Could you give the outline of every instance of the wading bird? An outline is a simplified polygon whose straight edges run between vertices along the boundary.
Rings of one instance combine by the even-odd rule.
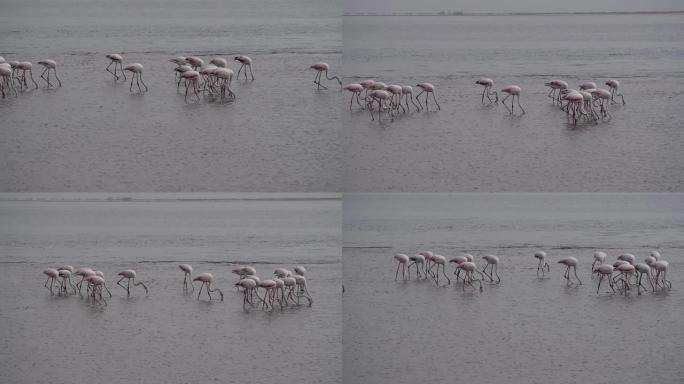
[[[313,69],[317,71],[314,81],[314,84],[317,84],[318,89],[322,88],[327,89],[327,87],[321,84],[321,77],[324,72],[326,80],[336,80],[342,88],[342,83],[340,79],[336,76],[329,77],[328,75],[329,65],[324,62],[320,62],[314,64],[310,66],[310,69]]]

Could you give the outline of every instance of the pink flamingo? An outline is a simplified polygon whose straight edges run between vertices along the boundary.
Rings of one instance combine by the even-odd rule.
[[[178,76],[180,72],[176,70],[182,66],[188,66],[190,70],[191,69],[192,69],[188,64],[187,59],[186,57],[181,56],[168,60],[171,62],[177,65],[177,66],[174,70],[174,79]]]
[[[30,78],[34,84],[35,88],[38,88],[38,84],[35,81],[32,75],[32,63],[30,62],[19,62],[16,66],[16,70],[20,70],[23,72],[20,76],[20,84],[22,84],[22,88],[24,86],[28,87],[26,80],[26,73],[28,70]]]
[[[562,80],[552,80],[544,84],[552,89],[547,96],[552,98],[554,105],[557,100],[560,105],[560,91],[568,89],[568,83]],[[556,95],[556,91],[558,91],[557,93]]]
[[[610,92],[611,96],[610,99],[612,103],[617,103],[614,99],[618,96],[621,98],[623,106],[625,103],[624,99],[623,94],[619,93],[620,82],[617,80],[613,79],[609,79],[605,84],[610,88]]]
[[[214,280],[212,273],[201,273],[194,278],[193,281],[199,281],[202,283],[199,290],[197,298],[199,300],[201,293],[203,288],[206,287],[206,293],[211,301],[211,293],[217,291],[219,292],[222,302],[223,300],[223,294],[221,290],[217,288],[211,290],[211,285]]]
[[[422,105],[419,98],[424,92],[426,96],[426,105],[425,107],[426,111],[429,111],[428,102],[428,97],[432,93],[433,99],[439,110],[442,110],[438,103],[435,94],[435,87],[432,83],[425,82],[415,85],[422,90],[415,98],[418,102],[422,109]]]
[[[15,97],[19,96],[14,86],[14,82],[12,78],[12,70],[10,65],[6,65],[6,63],[2,63],[0,66],[0,91],[2,94],[3,100],[6,96],[6,92],[5,89],[12,90],[14,91]]]
[[[546,263],[546,253],[543,251],[538,251],[534,253],[534,257],[539,260],[538,264],[537,273],[537,277],[540,277],[539,274],[541,270],[541,278],[543,278],[545,274],[545,271],[550,271],[550,267],[548,263],[547,261]]]
[[[592,95],[594,99],[594,106],[597,102],[600,109],[600,113],[602,118],[612,118],[612,115],[609,113],[608,108],[609,102],[611,95],[609,91],[602,89],[594,89],[589,91]]]
[[[614,270],[613,266],[608,264],[603,264],[598,266],[595,270],[599,276],[599,280],[597,290],[597,295],[599,292],[601,283],[605,277],[614,293],[615,291],[613,281],[612,274]]]
[[[629,295],[630,283],[630,278],[636,273],[636,268],[632,265],[627,262],[619,265],[616,269],[621,273],[613,279],[618,286],[618,290],[622,292],[625,296]]]
[[[628,262],[630,264],[634,264],[636,259],[636,257],[632,254],[627,253],[619,255],[617,259],[620,260]]]
[[[200,73],[194,70],[190,70],[182,73],[180,78],[184,80],[185,90],[185,101],[187,104],[187,97],[189,89],[192,88],[192,89],[198,102],[200,99],[198,92],[198,84]]]
[[[367,107],[372,118],[374,121],[373,109],[373,105],[377,100],[378,106],[378,116],[380,121],[382,117],[382,113],[383,109],[387,111],[386,114],[390,115],[389,109],[387,105],[391,97],[390,93],[386,91],[382,90],[372,90],[367,98]]]
[[[604,264],[607,256],[608,255],[604,252],[598,251],[593,254],[593,256],[594,260],[591,266],[592,270],[592,277],[594,273],[597,273],[597,267]]]
[[[91,297],[93,301],[107,305],[106,301],[102,294],[102,287],[106,287],[104,278],[97,275],[92,275],[87,277],[86,282],[87,283],[91,293]]]
[[[468,259],[464,256],[459,255],[454,257],[449,260],[449,263],[454,263],[455,265],[454,276],[455,274],[457,283],[460,278],[461,280],[460,274],[463,270],[459,268],[459,265],[463,263],[468,261]]]
[[[264,289],[264,294],[263,298],[259,296],[258,291],[256,291],[257,298],[262,301],[262,309],[267,309],[273,310],[273,301],[277,284],[274,280],[266,279],[261,281],[257,286]]]
[[[226,59],[220,57],[216,57],[210,60],[210,64],[211,64],[219,68],[226,68],[228,67],[228,63]]]
[[[252,72],[252,64],[253,62],[251,58],[245,55],[239,55],[234,58],[234,60],[239,62],[241,65],[237,73],[237,76],[239,79],[240,73],[244,68],[244,72],[245,80],[247,80],[247,69],[249,69],[251,77],[251,80],[254,80],[255,78]],[[326,72],[326,76],[327,78],[327,74]]]
[[[579,117],[586,114],[583,108],[584,98],[578,91],[574,90],[564,90],[560,92],[562,93],[561,100],[566,100],[567,104],[561,109],[566,109],[567,116],[570,117],[571,116],[573,120],[573,124],[576,124]]]
[[[434,255],[432,258],[432,265],[430,268],[430,272],[435,266],[437,269],[432,276],[438,286],[439,284],[439,271],[441,266],[443,276],[447,279],[447,285],[450,285],[450,281],[449,277],[445,274],[445,267],[447,262],[445,257],[440,255]]]
[[[297,291],[297,303],[299,306],[299,298],[304,297],[308,300],[310,308],[312,306],[313,300],[308,290],[307,283],[306,279],[304,275],[295,275],[294,277],[296,281]]]
[[[502,93],[506,93],[506,96],[500,102],[505,106],[508,111],[509,107],[505,104],[505,100],[510,96],[512,96],[511,102],[510,113],[512,116],[514,113],[514,102],[516,99],[518,105],[522,111],[522,114],[525,114],[525,111],[521,105],[520,106],[519,98],[522,91],[521,87],[514,85],[510,85],[501,90]]]
[[[409,100],[410,100],[414,107],[418,110],[422,109],[421,108],[420,106],[416,104],[413,98],[413,89],[411,86],[407,85],[403,85],[401,86],[402,90],[402,96],[405,102],[407,112],[408,111],[410,111],[409,104],[408,105]],[[400,101],[401,103],[401,98]]]
[[[191,265],[187,264],[181,264],[178,266],[184,273],[183,290],[186,291],[188,290],[188,281],[192,287],[192,291],[194,291],[194,285],[192,282],[192,273],[193,269]]]
[[[422,277],[421,271],[419,270],[424,269],[425,259],[424,255],[419,254],[414,255],[409,257],[410,262],[407,267],[408,273],[408,278],[410,281],[410,271],[412,266],[414,266],[416,270],[417,279],[423,278]],[[425,278],[427,278],[427,275],[425,275]]]
[[[81,293],[83,282],[90,276],[95,275],[94,271],[90,268],[84,267],[82,267],[75,270],[74,274],[78,276],[81,276],[81,279],[76,285],[78,288],[79,295]]]
[[[117,67],[121,68],[120,69],[120,73],[125,81],[126,79],[125,73],[123,67],[123,61],[124,59],[122,55],[114,53],[115,54],[107,54],[106,57],[111,60],[109,64],[106,68],[106,71],[110,73],[114,76],[116,80],[119,80],[119,76],[117,73]],[[113,72],[109,69],[114,64],[114,70]]]
[[[75,295],[77,292],[76,287],[72,284],[71,277],[71,272],[67,269],[61,269],[57,271],[60,278],[61,276],[60,289],[60,293],[65,293],[63,294],[68,295],[68,286],[70,286],[73,290]]]
[[[352,107],[354,99],[356,98],[357,103],[359,106],[363,106],[362,105],[359,100],[359,97],[364,88],[361,84],[356,83],[352,83],[347,85],[342,88],[352,93],[349,106],[349,110],[352,111]]]
[[[475,82],[477,83],[475,84],[483,86],[482,100],[481,101],[483,105],[485,96],[489,99],[490,104],[494,102],[498,102],[498,95],[496,91],[490,92],[494,85],[494,81],[489,78],[481,78]],[[492,100],[490,96],[492,93],[495,97],[495,100]]]
[[[669,263],[664,260],[658,260],[653,264],[653,268],[656,270],[654,281],[656,291],[660,286],[661,290],[667,289],[671,289],[671,282],[666,278],[666,274],[669,267]]]
[[[139,92],[142,93],[142,90],[140,86],[141,82],[145,88],[146,93],[148,89],[142,78],[142,73],[144,68],[142,64],[138,63],[133,63],[124,68],[126,70],[132,72],[132,76],[129,91],[132,91],[133,82],[135,79]]]
[[[255,291],[257,287],[257,283],[251,279],[243,279],[234,284],[237,286],[243,288],[243,310],[246,310],[246,305],[250,303],[250,306],[254,307],[253,297]]]
[[[637,281],[638,294],[641,295],[640,289],[643,287],[646,292],[647,288],[642,283],[643,275],[646,275],[648,281],[651,285],[654,292],[655,288],[651,279],[651,269],[648,264],[644,263],[636,263],[634,266],[638,274]]]
[[[586,91],[586,90],[595,89],[597,88],[597,86],[595,82],[586,82],[579,85],[579,90]]]
[[[306,269],[302,266],[295,266],[293,269],[296,275],[303,276],[305,276],[307,272],[306,273]]]
[[[572,282],[570,278],[570,268],[572,267],[574,271],[574,274],[576,278],[579,283],[579,285],[582,285],[582,283],[580,279],[579,279],[577,275],[576,268],[578,262],[577,258],[573,257],[566,257],[557,262],[566,266],[566,271],[565,269],[564,277],[567,281],[568,286],[569,285],[573,283]]]
[[[473,282],[477,282],[479,285],[479,289],[481,293],[483,290],[482,283],[484,276],[477,268],[474,262],[467,261],[460,264],[458,264],[457,268],[466,272],[463,279],[463,290],[465,291],[466,284],[475,289]],[[481,279],[477,279],[473,276],[476,271],[483,278]]]
[[[487,262],[482,269],[482,273],[490,279],[490,282],[494,282],[493,276],[497,277],[496,284],[500,283],[500,278],[498,274],[498,268],[499,260],[498,256],[494,255],[487,255],[482,258]],[[489,273],[487,273],[487,267],[491,268],[490,269]]]
[[[322,86],[324,89],[328,89],[327,87],[321,84],[321,77],[324,72],[327,80],[336,80],[342,88],[342,83],[340,79],[336,76],[328,77],[329,64],[323,62],[312,64],[309,69],[313,69],[317,71],[314,81],[315,84],[317,84],[319,90]]]
[[[376,82],[372,79],[368,79],[361,81],[359,84],[364,88],[365,92],[364,96],[364,100],[367,98],[369,90],[373,90],[369,88]]]
[[[391,94],[390,103],[390,110],[394,110],[398,111],[400,107],[405,114],[406,110],[401,103],[402,92],[402,88],[400,85],[392,84],[387,86],[387,91]]]
[[[54,294],[53,287],[56,279],[59,277],[59,272],[55,269],[51,268],[47,268],[43,272],[47,277],[46,281],[44,285],[51,293],[53,296]],[[48,288],[48,282],[50,282],[50,286]]]
[[[230,87],[234,74],[235,74],[233,70],[229,68],[224,68],[218,67],[214,72],[215,76],[217,77],[222,101],[226,99],[226,93],[228,94],[228,98],[233,99],[237,98],[235,94]]]
[[[144,283],[140,282],[135,283],[136,273],[134,270],[130,269],[129,270],[125,270],[117,274],[122,277],[117,281],[117,285],[121,286],[122,288],[126,289],[128,297],[130,294],[130,286],[132,281],[134,286],[142,286],[145,290],[147,295],[149,293],[148,289]],[[127,286],[121,285],[121,281],[127,278]]]
[[[397,267],[397,269],[395,275],[395,282],[398,278],[398,274],[401,266],[402,272],[402,276],[403,280],[407,280],[406,277],[405,271],[408,261],[409,263],[409,258],[407,255],[403,254],[396,254],[395,256],[394,254],[394,259],[398,262]]]
[[[197,70],[202,67],[204,66],[204,61],[200,58],[195,56],[191,56],[186,58],[187,62],[193,69],[193,70]]]
[[[50,72],[54,72],[54,76],[58,82],[60,87],[62,86],[61,81],[58,77],[56,69],[57,63],[53,60],[49,59],[45,59],[37,62],[44,67],[44,71],[42,72],[41,76],[47,83],[48,88],[52,86],[52,84],[50,81]],[[47,74],[47,77],[44,76]]]
[[[98,270],[97,270],[93,272],[95,273],[95,275],[103,279],[102,286],[107,292],[110,298],[114,296],[112,294],[107,287],[105,282],[104,281],[105,277],[103,272]]]
[[[274,276],[278,277],[279,278],[291,277],[293,274],[290,270],[283,268],[277,268],[274,272]]]

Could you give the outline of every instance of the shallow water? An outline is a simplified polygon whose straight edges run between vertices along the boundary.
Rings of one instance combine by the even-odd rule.
[[[340,220],[340,200],[313,196],[270,200],[233,200],[230,196],[212,200],[180,201],[166,196],[129,201],[81,200],[79,195],[72,194],[69,201],[0,201],[0,300],[2,304],[0,333],[3,376],[7,382],[73,382],[120,383],[155,382],[188,383],[197,381],[280,383],[287,380],[317,383],[341,383]],[[258,310],[243,313],[241,296],[231,287],[236,277],[229,272],[236,264],[253,264],[261,276],[269,276],[276,267],[302,265],[308,269],[308,281],[315,304],[266,313]],[[65,264],[94,266],[104,272],[113,295],[106,307],[90,304],[76,296],[53,297],[44,287],[43,269]],[[211,271],[225,296],[224,301],[196,300],[197,291],[190,295],[182,294],[182,274],[177,265],[182,262],[191,263],[196,273]],[[116,273],[132,267],[151,290],[147,297],[141,288],[134,289],[130,298],[116,284]]]
[[[343,186],[345,191],[378,192],[516,191],[545,192],[660,192],[684,190],[683,121],[680,112],[684,83],[681,61],[684,56],[684,15],[601,15],[418,17],[343,17],[343,67],[347,83],[371,78],[389,83],[414,85],[424,81],[433,82],[442,111],[435,113],[413,113],[379,123],[363,111],[345,112],[344,124],[346,165]],[[613,119],[596,124],[569,124],[564,113],[552,105],[543,83],[554,78],[566,79],[573,88],[586,81],[594,81],[602,86],[608,78],[618,78],[627,104],[612,107]],[[473,83],[482,76],[494,78],[496,90],[515,83],[524,89],[520,100],[527,113],[521,117],[511,117],[503,106],[483,106],[480,101],[482,89]]]
[[[340,65],[342,36],[339,12],[334,1],[263,2],[258,8],[250,1],[188,3],[181,1],[51,1],[4,1],[0,23],[0,54],[7,60],[25,60],[34,62],[34,77],[43,88],[38,61],[49,56],[58,62],[63,87],[56,90],[34,89],[0,102],[0,158],[4,166],[0,174],[1,191],[144,192],[222,192],[226,191],[307,192],[336,191],[340,189],[339,105],[342,101],[339,87],[319,92],[313,88],[314,72],[307,67],[316,61],[329,61],[333,73]],[[237,95],[235,103],[193,102],[186,104],[176,88],[170,57],[199,55],[207,62],[214,56],[224,56],[237,73],[238,65],[231,59],[238,54],[249,54],[254,60],[255,81],[235,80],[232,87]],[[104,54],[115,52],[122,52],[127,62],[140,62],[145,66],[143,78],[150,91],[143,95],[129,92],[129,82],[116,82],[104,69],[109,63]]]
[[[489,383],[627,383],[652,382],[675,383],[684,381],[684,368],[678,362],[684,358],[684,337],[676,331],[684,326],[682,260],[684,220],[684,194],[472,194],[344,195],[343,275],[346,290],[343,300],[344,383],[478,382]],[[466,252],[473,253],[481,267],[481,254],[499,255],[501,285],[485,285],[483,293],[462,290],[461,284],[437,288],[432,281],[394,281],[396,266],[392,255],[399,252],[411,254],[425,249],[449,257]],[[670,263],[671,292],[624,296],[596,292],[596,281],[589,278],[593,251],[605,250],[612,262],[620,253],[631,252],[641,261],[651,249],[658,249]],[[584,285],[567,288],[556,260],[571,255],[579,258],[578,274]],[[534,251],[546,250],[551,268],[547,279],[537,279]],[[452,277],[453,268],[449,266],[446,274]]]

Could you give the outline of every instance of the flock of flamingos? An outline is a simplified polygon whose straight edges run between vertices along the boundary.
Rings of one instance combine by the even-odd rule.
[[[368,110],[373,121],[375,110],[380,120],[383,113],[392,118],[397,114],[410,112],[409,100],[416,110],[429,110],[430,97],[439,111],[441,108],[436,97],[436,88],[432,83],[424,82],[415,85],[421,91],[414,96],[412,87],[408,85],[389,84],[371,79],[343,86],[339,77],[328,75],[330,66],[323,61],[310,66],[316,73],[314,80],[318,90],[329,88],[322,84],[323,74],[328,81],[335,80],[345,90],[352,92],[349,107],[351,112],[355,101],[360,107]],[[242,74],[248,81],[248,71],[252,81],[255,77],[252,70],[253,59],[245,55],[238,55],[233,59],[241,65],[237,72],[230,68],[226,59],[214,56],[206,65],[202,58],[196,56],[178,57],[168,60],[177,66],[173,69],[178,92],[183,84],[186,103],[189,95],[199,101],[201,94],[220,99],[232,101],[237,97],[231,87],[233,78]],[[608,105],[618,103],[617,98],[625,105],[624,97],[619,90],[620,84],[618,80],[610,79],[604,83],[609,89],[599,88],[595,82],[586,82],[579,85],[578,89],[571,89],[565,80],[552,80],[544,84],[551,89],[548,95],[560,108],[575,125],[580,120],[597,122],[611,117]],[[30,87],[28,80],[38,89],[38,85],[33,77],[31,62],[7,61],[0,55],[0,88],[3,98],[12,91],[17,98],[17,87],[22,90]],[[130,72],[130,85],[129,90],[133,92],[134,82],[140,94],[149,90],[142,77],[144,66],[137,62],[124,66],[124,56],[114,53],[105,55],[110,62],[105,70],[114,76],[115,80],[127,81],[126,72]],[[500,101],[511,114],[515,114],[515,104],[524,115],[525,111],[520,103],[521,87],[516,85],[509,85],[499,91],[505,95]],[[489,78],[481,78],[474,83],[483,87],[481,102],[485,104],[485,97],[491,105],[499,102],[499,94],[493,89],[494,81]],[[51,72],[61,87],[61,81],[57,75],[57,64],[54,60],[46,59],[38,62],[44,69],[40,77],[45,81],[48,88],[55,86],[50,78]],[[505,102],[510,96],[510,107]],[[420,98],[424,94],[424,107]]]
[[[280,309],[292,305],[300,305],[302,299],[306,299],[310,307],[314,303],[307,287],[306,276],[306,269],[301,266],[294,267],[292,271],[284,268],[275,269],[273,278],[265,279],[258,277],[255,268],[248,266],[238,266],[231,272],[238,276],[238,281],[234,284],[242,294],[243,310],[259,307],[263,310],[272,311],[277,303]],[[103,272],[87,267],[75,268],[69,264],[56,269],[50,268],[43,271],[47,278],[44,285],[53,295],[68,296],[72,293],[88,299],[94,303],[107,306],[104,294],[105,291],[111,299],[113,295],[107,286]],[[188,264],[180,264],[179,268],[184,273],[183,292],[187,294],[193,293],[195,289],[194,282],[200,283],[197,299],[199,300],[203,290],[211,301],[213,292],[217,292],[223,302],[223,292],[218,288],[211,288],[215,277],[210,273],[202,273],[192,277],[193,268]],[[116,284],[126,290],[127,296],[131,296],[131,289],[140,286],[149,294],[148,287],[142,282],[136,282],[137,272],[130,269],[118,272],[119,279]],[[80,279],[75,285],[72,281],[72,277]],[[259,295],[259,289],[263,289],[263,295]],[[82,292],[85,284],[85,294]]]
[[[649,290],[643,279],[645,277],[653,292],[671,289],[671,283],[667,278],[668,262],[663,259],[658,251],[651,251],[644,261],[637,263],[634,255],[627,253],[619,255],[614,263],[607,263],[607,253],[599,251],[594,253],[591,268],[591,278],[598,278],[597,294],[600,293],[601,284],[605,281],[612,292],[627,296],[636,287],[638,295]],[[450,285],[451,281],[445,272],[447,263],[453,264],[455,268],[454,272],[456,283],[461,282],[463,291],[468,287],[483,292],[483,282],[498,284],[501,280],[498,274],[499,257],[494,255],[488,255],[481,257],[485,262],[482,268],[478,270],[473,255],[467,254],[453,257],[447,262],[446,257],[427,251],[411,256],[404,254],[397,254],[393,257],[398,264],[395,275],[395,282],[399,277],[399,273],[401,268],[402,280],[411,280],[411,268],[415,269],[416,279],[426,279],[431,278],[439,287],[440,269],[444,280]],[[574,257],[566,257],[556,262],[566,267],[563,275],[567,285],[583,285],[577,274],[578,259]],[[534,253],[534,258],[538,260],[537,273],[537,278],[545,278],[546,273],[550,271],[546,253],[542,250]],[[571,268],[575,279],[571,275]]]

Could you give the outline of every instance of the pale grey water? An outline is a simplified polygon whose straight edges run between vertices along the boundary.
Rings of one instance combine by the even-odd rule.
[[[684,194],[344,194],[343,276],[346,290],[343,300],[343,377],[345,383],[435,383],[458,382],[499,383],[681,383],[684,379],[684,338],[680,331],[684,325],[683,266]],[[499,254],[501,285],[484,285],[484,292],[463,292],[461,286],[437,287],[429,281],[394,281],[396,266],[393,255],[398,252],[409,254],[428,249],[448,257],[469,251],[482,266],[481,254]],[[596,293],[596,284],[589,272],[594,250],[605,250],[612,262],[620,253],[631,252],[642,261],[651,249],[658,249],[670,263],[671,292],[624,296]],[[579,258],[578,273],[584,284],[578,288],[566,288],[557,260],[570,255]],[[537,280],[534,251],[546,250],[551,268],[549,279]],[[450,277],[454,268],[447,266]]]
[[[239,383],[249,382],[270,383],[294,382],[341,383],[340,218],[341,200],[307,196],[253,200],[220,196],[198,201],[177,200],[166,195],[131,201],[79,200],[83,195],[58,196],[62,201],[0,201],[0,324],[0,359],[4,383],[70,383],[74,382],[117,383],[161,382],[176,383],[216,382]],[[238,263],[253,264],[261,276],[269,276],[277,266],[305,265],[314,302],[311,308],[305,306],[268,313],[259,310],[243,313],[241,297],[232,286],[236,276],[229,271]],[[68,263],[75,266],[90,265],[104,272],[113,297],[106,308],[90,304],[77,297],[52,297],[44,287],[43,269]],[[192,264],[196,272],[212,271],[216,287],[222,289],[226,300],[208,302],[182,293],[182,274],[177,265],[183,261]],[[151,290],[149,296],[134,290],[131,299],[115,284],[117,272],[132,267]]]
[[[313,62],[326,61],[339,72],[342,40],[340,14],[335,1],[298,0],[285,3],[270,0],[256,5],[251,1],[82,1],[4,1],[0,2],[0,55],[7,60],[33,61],[37,82],[41,71],[36,62],[48,56],[58,62],[63,87],[57,90],[40,89],[21,93],[18,99],[0,100],[0,191],[93,192],[222,192],[226,191],[303,192],[338,191],[341,170],[338,107],[343,101],[339,87],[320,93],[313,88],[314,71],[307,69]],[[176,90],[170,57],[200,55],[207,63],[215,54],[225,57],[236,72],[238,68],[233,56],[246,53],[254,59],[255,82],[233,81],[238,100],[234,103],[186,103]],[[129,93],[129,83],[115,83],[112,76],[104,70],[108,63],[105,54],[121,51],[127,62],[141,62],[145,67],[143,77],[150,89],[144,96]]]
[[[386,82],[413,85],[425,81],[434,83],[442,110],[436,113],[415,113],[382,123],[372,122],[367,112],[345,112],[344,124],[346,165],[343,186],[345,191],[370,192],[526,191],[567,192],[663,192],[684,190],[683,121],[681,112],[684,83],[684,15],[480,16],[448,17],[343,17],[343,68],[347,83],[369,78]],[[620,79],[627,104],[612,108],[613,120],[597,124],[568,125],[564,113],[553,107],[543,83],[553,78],[563,78],[576,88],[580,82],[593,81],[602,84],[609,78]],[[527,112],[523,117],[510,117],[503,107],[482,106],[480,100],[481,88],[473,83],[482,76],[492,77],[498,90],[509,84],[518,84],[524,89],[520,100]]]

